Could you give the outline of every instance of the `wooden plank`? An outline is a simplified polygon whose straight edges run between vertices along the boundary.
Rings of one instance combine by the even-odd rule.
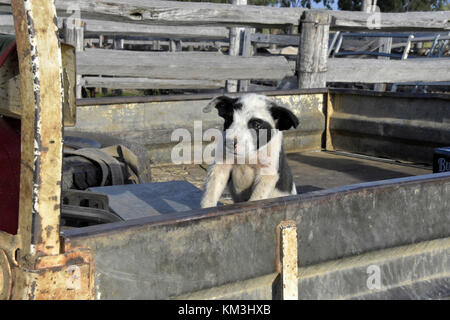
[[[229,39],[229,47],[228,54],[231,56],[238,56],[242,55],[242,42],[243,38],[244,28],[238,28],[234,27],[230,28]],[[231,93],[233,92],[237,92],[239,88],[239,84],[238,80],[231,79],[227,81],[226,86],[227,92]],[[230,0],[231,4],[236,5],[243,6],[247,6],[247,0]]]
[[[251,35],[255,32],[255,28],[245,28],[243,33],[242,46],[242,53],[241,53],[243,57],[248,57],[253,56],[253,47],[251,41]],[[247,80],[240,80],[239,83],[239,92],[243,92],[248,91],[249,82],[251,81]]]
[[[207,52],[181,52],[167,53],[118,50],[87,49],[83,52],[80,52],[77,57],[77,73],[84,75],[105,75],[127,77],[146,77],[154,79],[174,79],[185,80],[188,74],[190,80],[216,80],[239,79],[279,79],[295,74],[286,59],[282,57],[236,57]]]
[[[394,31],[437,31],[450,30],[450,11],[437,11],[433,12],[416,12],[394,13],[377,13],[379,25],[377,30]],[[329,13],[333,16],[332,22],[330,27],[334,30],[365,30],[369,29],[368,21],[374,17],[374,13],[369,13],[354,11],[332,11]]]
[[[63,114],[64,118],[64,126],[75,126],[76,122],[76,105],[77,85],[80,80],[76,73],[76,52],[75,47],[65,44],[61,44],[62,70],[62,76],[64,92]]]
[[[140,37],[138,36],[173,39],[198,39],[221,40],[228,39],[229,31],[227,27],[207,27],[185,26],[181,27],[177,26],[164,26],[133,23],[128,23],[113,21],[82,19],[84,23],[84,37],[97,36],[101,34],[108,36],[125,36]],[[0,33],[9,34],[14,34],[13,16],[9,14],[4,14],[0,16]],[[67,18],[58,17],[58,25],[61,30],[63,27],[63,21]]]
[[[159,79],[137,78],[125,78],[123,77],[119,78],[97,77],[83,77],[84,82],[83,86],[88,87],[100,87],[112,89],[214,89],[223,88],[225,85],[225,81],[201,80],[173,80]]]
[[[63,21],[63,29],[64,41],[68,44],[74,46],[76,52],[82,52],[84,49],[84,22],[81,20],[68,18]],[[81,79],[81,75],[76,75],[76,98],[81,98],[82,96]]]
[[[283,45],[298,46],[299,44],[299,40],[300,36],[298,35],[280,35],[268,34],[256,33],[251,35],[251,40],[252,42],[263,43],[276,44]]]
[[[181,44],[182,48],[197,47],[203,46],[216,47],[228,47],[229,43],[228,42],[216,41],[181,41]],[[170,43],[169,41],[151,40],[150,39],[146,40],[142,40],[138,39],[138,40],[124,38],[123,41],[124,44],[135,45],[151,45],[155,44],[156,41],[158,41],[160,46],[165,46],[169,47]],[[96,43],[95,39],[92,43]],[[152,50],[156,50],[158,49],[154,49]]]
[[[450,59],[446,58],[420,59],[396,60],[360,59],[336,58],[328,60],[327,82],[348,82],[371,83],[389,83],[415,81],[424,81],[433,82],[450,80]]]
[[[125,22],[138,21],[139,23],[154,24],[184,25],[245,26],[253,27],[298,25],[301,16],[306,9],[302,8],[282,8],[258,6],[247,6],[243,8],[237,5],[225,4],[170,1],[148,0],[79,0],[76,3],[83,18]],[[380,29],[391,30],[450,30],[450,11],[438,11],[434,12],[381,13],[379,14]],[[331,27],[333,29],[357,29],[362,30],[368,28],[368,22],[373,17],[372,13],[334,10],[328,12],[333,17]],[[69,16],[68,9],[73,9],[73,0],[56,0],[55,3],[58,10],[58,16]],[[0,0],[0,4],[9,4],[11,0]],[[8,12],[9,8],[5,7],[1,10]]]
[[[149,0],[77,0],[82,19],[94,19],[111,21],[126,22],[138,21],[143,24],[194,25],[222,26],[279,27],[290,25],[298,25],[301,16],[306,9],[300,8],[282,8],[258,6],[248,6],[241,8],[235,5],[226,4]],[[379,20],[379,29],[394,31],[409,30],[428,31],[450,30],[450,11],[437,11],[431,12],[380,13]],[[332,17],[331,29],[342,30],[368,30],[368,22],[373,17],[372,13],[349,11],[342,11],[334,10],[329,12]],[[68,9],[73,9],[73,0],[56,0],[55,3],[58,10],[58,16],[63,17],[69,16]],[[11,12],[9,5],[10,0],[0,0],[0,12]]]
[[[195,38],[218,40],[227,39],[229,32],[227,28],[223,27],[198,27],[192,26],[188,27],[148,25],[136,23],[127,23],[112,21],[85,19],[83,19],[85,23],[85,35],[93,35],[97,34],[112,35],[145,36],[149,36],[163,38],[186,39],[197,39]]]
[[[13,15],[0,15],[0,33],[7,34],[15,34],[14,27]]]

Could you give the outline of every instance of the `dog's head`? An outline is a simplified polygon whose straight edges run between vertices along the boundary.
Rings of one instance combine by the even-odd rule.
[[[204,108],[204,112],[209,112],[214,107],[218,110],[218,114],[225,120],[224,125],[224,140],[227,151],[233,153],[238,157],[244,157],[258,150],[268,144],[275,135],[280,131],[287,130],[293,127],[297,127],[299,123],[298,118],[289,110],[276,104],[264,95],[252,94],[247,94],[237,98],[225,96],[221,96],[214,99]]]

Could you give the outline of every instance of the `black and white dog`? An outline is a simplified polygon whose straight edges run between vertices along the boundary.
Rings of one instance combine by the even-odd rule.
[[[265,96],[256,94],[247,94],[237,98],[233,98],[225,96],[221,96],[214,99],[204,108],[203,112],[210,112],[213,107],[217,108],[219,114],[224,120],[223,141],[218,143],[223,144],[223,153],[226,157],[226,161],[217,157],[217,150],[214,164],[209,167],[206,180],[205,188],[201,203],[202,208],[216,206],[227,184],[231,193],[234,202],[252,201],[296,194],[296,189],[288,162],[282,146],[282,131],[297,127],[299,123],[298,118],[289,110],[276,104]]]

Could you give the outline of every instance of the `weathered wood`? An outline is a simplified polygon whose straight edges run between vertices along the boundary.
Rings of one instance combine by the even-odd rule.
[[[248,57],[253,56],[253,47],[251,41],[251,35],[254,33],[255,29],[253,28],[245,28],[243,33],[242,46],[242,51],[241,55],[244,57]],[[239,83],[239,92],[243,92],[248,91],[249,80],[240,80]]]
[[[75,47],[75,52],[82,52],[84,49],[84,22],[81,20],[68,18],[63,21],[63,29],[64,39],[65,43],[69,44]],[[81,81],[81,75],[76,75],[76,98],[82,98]]]
[[[114,36],[114,40],[113,40],[114,42],[113,47],[114,45],[114,49],[119,50],[123,50],[124,48],[124,39],[117,36]]]
[[[127,23],[112,21],[84,19],[85,25],[85,35],[93,35],[97,34],[112,35],[144,36],[148,36],[164,38],[183,39],[194,39],[198,38],[216,40],[227,39],[229,31],[224,27],[199,27],[191,26],[187,27],[150,25],[135,23]]]
[[[363,0],[361,10],[363,12],[375,12],[375,11],[377,0]]]
[[[161,44],[159,40],[154,40],[152,44],[152,50],[156,51],[160,51],[161,49]]]
[[[299,43],[299,35],[279,35],[269,34],[255,33],[251,35],[251,40],[252,42],[263,43],[275,44],[284,45],[288,45],[297,46]]]
[[[57,35],[56,13],[53,1],[30,1],[12,0],[12,7],[14,14],[14,19],[20,75],[20,86],[22,107],[21,122],[21,162],[19,216],[19,233],[21,237],[20,259],[26,255],[56,255],[60,253],[59,227],[60,223],[62,152],[63,143],[62,126],[63,109],[61,52]]]
[[[113,41],[113,45],[114,49],[119,50],[123,50],[124,48],[124,39],[117,36],[114,36]],[[114,88],[114,95],[119,96],[121,96],[123,93],[122,88]],[[105,86],[100,86],[103,87]],[[99,78],[101,78],[100,76]]]
[[[170,1],[148,0],[77,0],[82,18],[100,18],[104,20],[128,22],[137,20],[141,23],[183,25],[199,25],[248,26],[253,27],[298,25],[302,13],[308,9],[298,8],[283,8],[256,6],[245,6],[245,8],[236,5],[224,4]],[[380,18],[380,29],[393,30],[450,30],[450,11],[445,11],[435,12],[381,13]],[[320,10],[327,11],[333,17],[331,28],[336,29],[348,28],[353,29],[367,29],[367,21],[372,17],[372,13],[345,11],[334,11]],[[73,5],[73,0],[55,0],[59,16],[68,16],[67,9]],[[8,4],[10,0],[0,0],[0,3]]]
[[[319,12],[310,11],[306,12],[302,20],[301,29],[298,71],[299,88],[317,88],[326,87],[326,77],[328,54],[329,33],[330,15]]]
[[[379,29],[387,31],[435,31],[450,30],[450,11],[436,11],[434,12],[417,12],[395,13],[379,13]],[[373,17],[373,13],[369,13],[353,11],[331,11],[332,19],[331,29],[336,30],[368,30],[368,21]]]
[[[19,68],[17,54],[13,53],[7,58],[0,70],[0,114],[7,115],[16,118],[22,118],[22,106],[20,90],[20,81]],[[76,100],[74,95],[76,82],[75,77],[75,51],[74,47],[65,44],[61,44],[61,52],[63,72],[64,90],[64,126],[71,126],[75,125],[76,110],[75,102]]]
[[[65,19],[63,22],[64,42],[73,46],[74,46],[77,52],[84,50],[84,23],[82,20],[72,19]]]
[[[182,41],[180,40],[170,40],[169,43],[169,51],[172,52],[178,52],[182,51]]]
[[[219,41],[184,41],[180,40],[179,43],[180,43],[182,48],[197,47],[203,46],[218,47],[228,47],[230,43]],[[126,39],[123,39],[124,44],[135,45],[152,45],[152,46],[157,42],[158,42],[160,46],[165,46],[169,47],[170,46],[170,42],[168,41],[154,40],[147,39],[143,40],[139,39],[135,40],[136,39],[130,39],[124,38]],[[92,42],[95,43],[95,41]],[[151,49],[154,50],[156,49]]]
[[[389,83],[415,81],[424,81],[433,82],[450,80],[450,59],[446,58],[422,59],[395,60],[359,59],[337,58],[328,60],[327,82],[348,82],[371,83]]]
[[[78,89],[77,84],[81,86],[80,82],[81,80],[81,76],[76,75],[76,51],[74,47],[70,45],[65,44],[61,44],[62,70],[62,75],[64,94],[63,112],[64,120],[64,126],[74,126],[76,123],[76,105],[77,91]]]
[[[405,47],[404,51],[402,55],[402,60],[406,60],[409,54],[410,48],[411,50],[412,40],[414,39],[414,35],[410,35],[408,38],[408,40]]]
[[[380,44],[379,51],[381,53],[391,54],[392,44],[392,38],[384,37],[379,39],[379,46]],[[381,92],[386,90],[386,86],[385,82],[380,84],[375,84],[374,89],[376,91],[377,91]],[[389,60],[389,57],[387,57],[379,56],[378,59],[381,60]]]
[[[7,34],[15,34],[14,27],[13,15],[9,15],[3,14],[4,15],[0,15],[0,33]]]
[[[182,52],[168,53],[107,50],[97,49],[87,49],[77,55],[77,73],[84,75],[102,75],[136,77],[146,77],[154,79],[174,79],[185,80],[188,75],[190,80],[216,80],[239,79],[281,79],[294,73],[285,57],[235,57],[209,52]]]
[[[234,28],[230,28],[229,41],[229,49],[228,54],[231,56],[238,56],[242,55],[242,44],[244,29],[240,28],[232,27]],[[227,92],[237,92],[239,89],[239,83],[237,80],[231,79],[227,81],[226,86]],[[230,2],[234,5],[245,6],[247,5],[247,0],[231,0]]]
[[[20,102],[20,90],[19,75],[18,77],[19,70],[17,54],[13,53],[6,59],[3,65],[0,69],[0,114],[6,115],[18,118],[20,117],[21,109]]]
[[[123,78],[95,77],[84,77],[83,79],[85,87],[101,87],[111,89],[214,89],[223,88],[225,85],[225,81],[201,80],[171,80],[159,79],[137,78]]]

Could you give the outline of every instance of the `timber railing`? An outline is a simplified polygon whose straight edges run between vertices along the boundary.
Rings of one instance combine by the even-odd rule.
[[[337,40],[330,38],[330,31],[375,32],[450,32],[450,11],[394,13],[376,13],[318,10],[309,10],[301,8],[279,8],[259,6],[243,6],[223,4],[148,0],[55,0],[60,30],[64,40],[77,48],[77,66],[79,86],[119,89],[197,89],[201,88],[214,89],[224,88],[226,80],[241,80],[241,84],[237,90],[244,91],[248,88],[248,80],[280,80],[297,75],[298,88],[324,88],[327,82],[395,83],[402,82],[444,82],[450,80],[450,58],[396,60],[370,59],[330,58],[329,43]],[[229,43],[229,27],[245,27],[239,56],[224,55],[221,51],[213,52],[192,51],[196,43],[208,41],[212,47],[219,48]],[[298,52],[294,59],[287,59],[282,55],[253,56],[251,47],[256,43],[279,44],[299,46]],[[0,32],[13,33],[13,23],[8,0],[0,0]],[[98,39],[99,35],[112,37],[112,50],[85,48],[85,39],[94,38]],[[270,35],[254,32],[254,28],[297,28],[301,31],[296,35]],[[146,44],[150,39],[153,51],[137,51],[123,50],[125,44]],[[166,45],[168,52],[156,51]]]

